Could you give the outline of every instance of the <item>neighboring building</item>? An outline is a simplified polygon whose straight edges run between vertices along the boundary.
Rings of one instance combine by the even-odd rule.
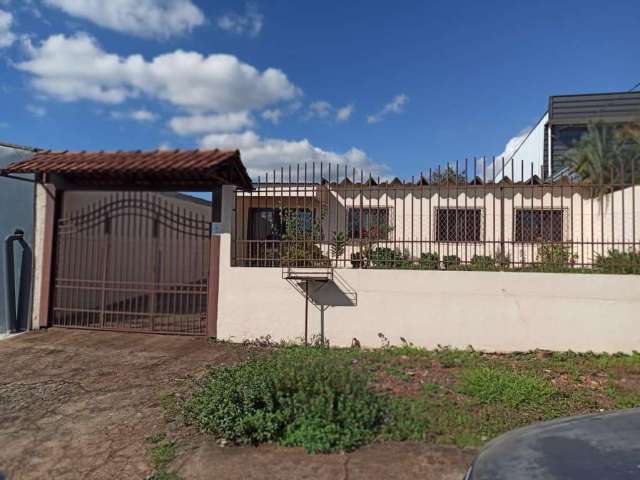
[[[35,187],[33,183],[0,177],[0,240],[2,241],[16,229],[23,229],[26,239],[31,245],[33,240],[33,223]],[[15,161],[30,157],[35,152],[33,148],[0,143],[0,169]],[[3,325],[6,325],[5,285],[4,274],[4,255],[3,252],[0,256],[0,334],[2,334]],[[24,175],[25,180],[33,180],[33,175]]]
[[[640,91],[626,92],[550,96],[548,110],[510,158],[505,160],[504,175],[514,178],[520,178],[521,165],[534,165],[534,173],[545,178],[556,176],[566,169],[563,159],[568,150],[586,133],[588,124],[592,122],[601,122],[617,125],[622,125],[634,122],[640,122]],[[530,172],[524,171],[524,179]]]

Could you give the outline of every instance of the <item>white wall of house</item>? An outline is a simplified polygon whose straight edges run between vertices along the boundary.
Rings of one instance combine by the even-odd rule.
[[[592,187],[563,186],[515,185],[506,183],[501,185],[471,186],[466,185],[443,187],[388,186],[357,188],[338,187],[333,190],[307,188],[303,195],[294,191],[289,194],[274,190],[238,196],[236,202],[237,229],[232,233],[240,242],[235,245],[234,258],[247,257],[246,247],[241,241],[248,238],[250,208],[304,208],[322,211],[323,250],[327,255],[330,250],[329,242],[334,232],[347,230],[348,209],[388,209],[392,230],[376,245],[407,252],[410,257],[417,259],[422,253],[439,252],[440,256],[455,255],[467,262],[475,255],[488,255],[494,257],[503,248],[515,263],[536,262],[539,242],[517,242],[514,223],[517,210],[558,210],[562,212],[562,241],[571,248],[579,264],[590,265],[598,255],[606,255],[611,249],[624,250],[637,249],[640,244],[640,186],[629,187],[599,196]],[[481,215],[480,242],[442,242],[437,235],[437,210],[457,208],[478,209]],[[344,259],[348,262],[351,253],[360,249],[360,243],[356,240],[346,248]],[[504,237],[501,231],[504,217]]]
[[[640,331],[637,327],[637,313],[640,309],[640,277],[632,275],[587,275],[542,273],[461,272],[345,269],[336,271],[358,294],[358,306],[329,308],[325,314],[325,334],[333,346],[349,346],[355,337],[366,347],[380,346],[379,332],[395,344],[401,344],[401,337],[418,346],[433,348],[442,345],[463,348],[468,346],[487,351],[522,351],[538,349],[610,352],[629,352],[640,349]],[[304,331],[304,298],[282,277],[280,269],[231,267],[230,260],[231,236],[224,234],[221,239],[218,338],[235,342],[270,335],[275,341],[300,339]],[[311,306],[310,335],[319,334],[320,312]]]

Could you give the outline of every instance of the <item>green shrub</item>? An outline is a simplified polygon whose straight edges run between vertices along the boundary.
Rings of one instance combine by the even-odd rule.
[[[537,269],[546,272],[552,272],[565,271],[571,268],[575,263],[577,257],[572,251],[570,246],[559,243],[543,243],[539,245],[537,253],[537,260],[538,262]]]
[[[407,268],[410,266],[410,262],[405,258],[402,252],[385,247],[378,247],[370,252],[369,259],[373,268],[385,268],[389,269],[396,268]]]
[[[331,265],[330,261],[322,252],[319,246],[311,241],[303,241],[285,242],[283,246],[282,265],[286,267],[327,267]]]
[[[350,258],[351,258],[350,262],[352,266],[352,268],[368,268],[369,264],[369,261],[366,255],[360,252],[355,252],[351,254]]]
[[[470,262],[470,269],[473,270],[487,271],[491,271],[496,269],[495,261],[491,256],[479,255],[474,255]]]
[[[445,269],[450,270],[456,270],[460,268],[461,264],[461,259],[456,255],[448,255],[443,257],[443,262]]]
[[[598,255],[595,261],[593,269],[599,273],[609,273],[632,274],[636,274],[640,273],[640,253],[634,251],[626,252],[622,252],[615,250],[610,250],[606,256],[602,256]]]
[[[283,236],[282,251],[282,265],[286,267],[327,267],[331,265],[330,260],[324,256],[322,251],[317,243],[321,241],[320,228],[319,224],[314,220],[310,223],[305,222],[296,212],[291,212],[286,218],[286,228]]]
[[[200,430],[214,434],[236,443],[249,444],[273,442],[288,446],[301,446],[311,453],[353,449],[370,441],[378,432],[384,421],[385,399],[368,388],[369,374],[351,361],[347,355],[331,354],[324,348],[287,348],[266,359],[256,360],[240,365],[209,370],[199,383],[192,398],[185,404],[185,418],[196,425]]]
[[[428,253],[422,253],[419,260],[419,265],[420,269],[425,270],[436,270],[439,268],[440,258],[439,253],[435,252],[430,252]]]

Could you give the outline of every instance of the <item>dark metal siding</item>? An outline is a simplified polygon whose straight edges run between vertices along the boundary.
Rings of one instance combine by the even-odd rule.
[[[550,97],[550,124],[584,124],[590,121],[625,122],[636,120],[640,120],[640,92],[619,93],[555,96]]]
[[[573,141],[578,139],[586,130],[587,125],[591,122],[599,121],[622,124],[634,121],[640,121],[640,92],[615,93],[553,96],[549,98],[549,122],[551,126],[551,160],[552,174],[559,172],[564,166],[562,160],[567,151],[572,147]],[[545,140],[545,154],[544,161],[548,164],[548,148]]]

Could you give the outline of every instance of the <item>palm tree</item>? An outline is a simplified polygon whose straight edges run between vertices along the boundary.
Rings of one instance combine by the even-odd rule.
[[[587,132],[565,155],[563,159],[565,165],[569,166],[584,182],[600,187],[599,194],[603,193],[613,185],[629,184],[640,179],[640,170],[637,165],[640,158],[640,128],[637,124],[629,125],[623,127],[600,122],[588,124]]]

